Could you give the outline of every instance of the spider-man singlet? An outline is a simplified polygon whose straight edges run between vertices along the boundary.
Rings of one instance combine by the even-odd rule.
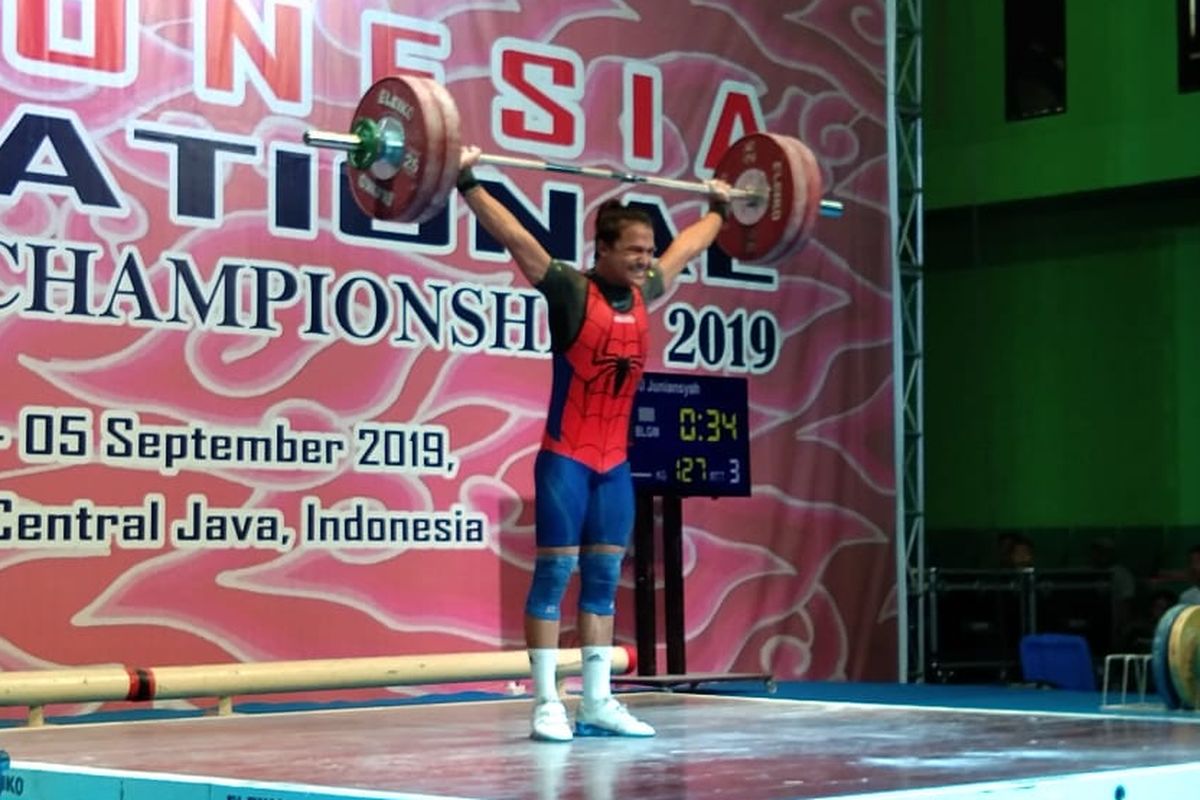
[[[648,324],[645,301],[662,293],[661,277],[653,274],[644,289],[623,289],[605,284],[595,276],[586,277],[569,266],[556,261],[538,288],[549,299],[553,357],[553,383],[545,434],[535,468],[535,500],[537,511],[537,544],[542,547],[588,544],[626,544],[633,524],[633,488],[627,458],[630,413],[647,354]]]
[[[648,325],[645,307],[640,291],[632,291],[632,308],[624,312],[614,309],[601,293],[594,280],[589,280],[582,324],[574,340],[564,352],[554,354],[553,386],[543,448],[578,461],[597,472],[606,472],[625,461],[629,434],[629,421],[634,395],[646,360]]]

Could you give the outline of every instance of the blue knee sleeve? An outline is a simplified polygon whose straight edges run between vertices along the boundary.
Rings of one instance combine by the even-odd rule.
[[[526,604],[526,614],[544,620],[558,620],[560,616],[560,605],[563,594],[579,559],[576,555],[555,554],[553,555],[538,555]]]
[[[584,551],[579,557],[581,581],[579,604],[581,610],[601,616],[613,616],[615,609],[615,598],[619,580],[622,557],[622,553]]]

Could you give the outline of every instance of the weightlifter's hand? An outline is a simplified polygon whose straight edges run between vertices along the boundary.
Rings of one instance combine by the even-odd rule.
[[[460,157],[460,170],[472,167],[478,162],[482,152],[480,147],[472,145],[462,146]]]
[[[710,202],[715,203],[726,204],[730,202],[731,198],[730,194],[732,187],[725,181],[718,179],[710,179],[704,182],[709,193]]]
[[[723,221],[728,218],[731,198],[730,194],[732,187],[725,181],[718,179],[709,179],[704,182],[708,191],[709,203],[709,210],[719,215]]]
[[[480,185],[473,172],[472,166],[478,162],[481,156],[481,149],[477,146],[469,145],[462,147],[460,154],[460,166],[459,173],[456,183],[456,187],[460,193],[465,194]]]

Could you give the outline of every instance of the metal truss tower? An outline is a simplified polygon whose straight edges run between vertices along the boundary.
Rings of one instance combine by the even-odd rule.
[[[889,155],[892,219],[893,269],[893,311],[896,441],[896,537],[899,679],[904,682],[925,680],[927,599],[925,532],[923,422],[923,273],[922,0],[887,0]]]

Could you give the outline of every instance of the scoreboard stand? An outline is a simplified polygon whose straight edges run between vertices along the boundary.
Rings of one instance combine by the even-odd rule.
[[[630,459],[637,495],[634,540],[636,632],[638,676],[613,677],[615,682],[669,688],[679,686],[695,687],[714,681],[755,681],[774,689],[773,676],[768,673],[687,673],[686,658],[683,561],[682,510],[684,497],[745,497],[750,495],[750,475],[747,390],[747,379],[646,372],[634,401]],[[667,674],[658,674],[657,652],[656,553],[655,499],[660,500],[664,595],[663,608]]]

